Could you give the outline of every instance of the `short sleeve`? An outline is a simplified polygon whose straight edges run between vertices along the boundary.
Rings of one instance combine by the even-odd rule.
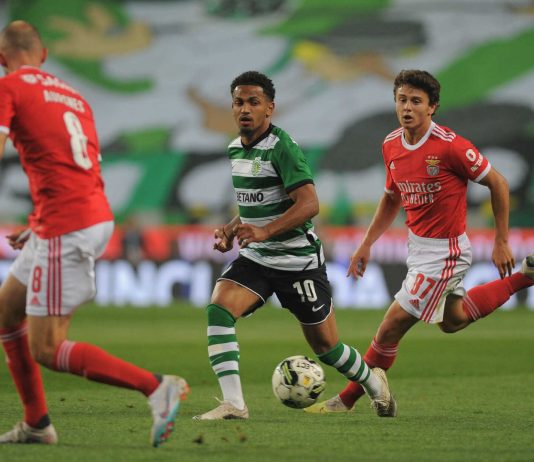
[[[289,192],[305,184],[313,183],[313,179],[310,168],[302,151],[296,142],[289,138],[280,142],[272,156],[271,161],[278,174],[282,180],[285,190]]]
[[[10,132],[11,122],[14,116],[15,112],[15,107],[14,94],[12,89],[6,83],[3,79],[0,79],[0,131],[7,134]]]
[[[386,160],[386,157],[383,149],[382,148],[382,153],[383,157],[386,176],[385,186],[384,187],[384,191],[389,194],[393,194],[399,191],[395,183],[391,173],[391,163]]]
[[[489,162],[478,150],[471,142],[461,137],[457,137],[451,145],[450,158],[452,164],[457,174],[462,177],[477,183],[484,178],[489,172],[491,168],[491,164]]]

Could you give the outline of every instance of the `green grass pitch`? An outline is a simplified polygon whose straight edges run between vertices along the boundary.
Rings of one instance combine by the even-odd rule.
[[[269,307],[262,308],[254,316],[238,321],[238,337],[241,348],[242,382],[251,417],[248,421],[198,422],[190,418],[213,407],[220,392],[207,360],[204,312],[185,305],[175,305],[165,309],[101,308],[87,306],[75,313],[70,339],[91,342],[153,371],[183,375],[189,381],[192,391],[182,407],[173,435],[164,446],[155,450],[148,445],[148,437],[151,420],[145,398],[136,392],[93,383],[81,378],[47,371],[43,372],[51,416],[60,436],[60,444],[55,447],[29,446],[0,446],[0,462],[30,461],[49,462],[151,461],[170,460],[191,462],[284,461],[534,461],[534,313],[521,308],[511,312],[498,312],[457,334],[443,334],[434,326],[416,325],[402,343],[396,364],[389,374],[390,384],[397,398],[400,413],[396,419],[380,419],[373,414],[366,396],[358,404],[355,413],[317,416],[283,407],[273,396],[270,383],[272,370],[282,358],[296,354],[311,354],[297,323],[287,311]],[[341,338],[364,352],[382,316],[382,311],[340,311],[337,316]],[[0,431],[7,431],[21,416],[20,405],[5,365],[0,365]],[[345,382],[335,370],[325,367],[327,382],[326,398],[336,393]]]

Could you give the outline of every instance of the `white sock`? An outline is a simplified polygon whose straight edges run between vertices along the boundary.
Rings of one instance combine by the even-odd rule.
[[[219,384],[221,388],[223,395],[223,400],[231,403],[235,407],[240,410],[242,410],[245,408],[245,404],[241,385],[240,376],[237,374],[229,374],[218,378]]]

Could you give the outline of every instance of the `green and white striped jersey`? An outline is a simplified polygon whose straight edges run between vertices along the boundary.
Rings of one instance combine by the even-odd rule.
[[[302,150],[285,131],[271,124],[271,128],[252,145],[244,147],[239,137],[228,146],[228,152],[231,162],[233,183],[241,222],[257,226],[263,226],[281,216],[293,203],[288,193],[304,184],[313,183],[311,171]],[[276,269],[294,271],[317,268],[324,263],[324,256],[321,242],[315,233],[312,222],[308,220],[301,226],[262,242],[255,242],[240,250],[241,255],[262,265]]]

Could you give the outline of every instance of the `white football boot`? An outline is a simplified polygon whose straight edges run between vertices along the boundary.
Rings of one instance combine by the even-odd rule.
[[[158,387],[148,398],[148,403],[152,413],[153,419],[153,425],[151,430],[150,439],[152,446],[157,447],[167,440],[174,428],[174,424],[180,405],[181,401],[185,399],[189,391],[189,387],[186,381],[181,377],[169,375],[164,375],[161,383]]]
[[[215,408],[214,409],[203,414],[199,415],[193,417],[194,420],[220,420],[243,419],[248,419],[249,415],[248,408],[245,406],[243,410],[237,408],[227,401],[220,401],[220,405]]]
[[[47,444],[51,445],[58,443],[58,437],[54,427],[51,423],[43,429],[39,429],[31,427],[24,422],[18,422],[11,431],[7,432],[0,436],[0,444]]]
[[[380,395],[371,400],[371,405],[379,417],[395,417],[397,414],[397,405],[395,400],[389,389],[389,387],[385,371],[380,368],[376,367],[371,370],[380,380],[382,383],[382,390]]]

